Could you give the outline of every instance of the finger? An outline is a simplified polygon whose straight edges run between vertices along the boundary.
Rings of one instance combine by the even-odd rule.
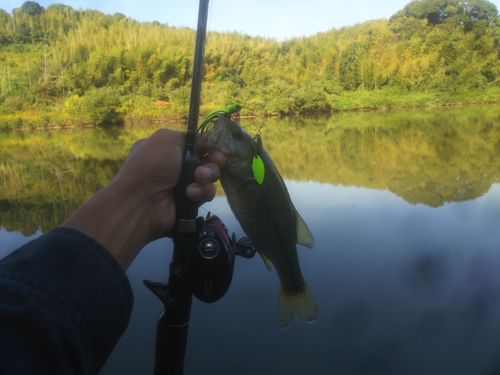
[[[208,134],[203,134],[203,135],[198,133],[197,135],[196,142],[196,147],[198,152],[200,152],[204,151],[208,140]]]
[[[185,141],[186,133],[180,132],[165,128],[161,128],[156,131],[150,137],[150,139],[154,139],[155,143],[163,144],[164,146],[169,145],[174,145],[180,147],[184,150]]]
[[[218,166],[219,169],[222,169],[224,167],[225,163],[225,155],[220,152],[213,152],[205,157],[204,160],[208,163],[212,163]]]
[[[196,183],[202,184],[209,183],[217,181],[220,177],[220,169],[216,164],[212,163],[208,163],[198,167],[195,171],[194,175]]]
[[[142,143],[146,141],[146,139],[144,138],[137,140],[132,146],[129,151],[129,154],[132,154],[138,151]]]
[[[151,135],[147,138],[140,139],[135,142],[132,146],[129,152],[129,156],[133,155],[140,150],[144,148],[152,150],[157,149],[164,149],[171,145],[179,147],[183,150],[185,141],[185,133],[183,133],[164,128],[162,128],[157,130]]]
[[[186,194],[189,199],[194,201],[201,202],[208,202],[212,200],[215,196],[215,186],[212,184],[205,184],[191,183],[186,189]]]

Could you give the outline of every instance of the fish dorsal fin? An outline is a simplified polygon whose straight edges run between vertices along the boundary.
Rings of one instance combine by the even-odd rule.
[[[262,153],[263,148],[262,144],[262,140],[260,136],[260,135],[255,136],[257,137],[256,154],[259,155]]]
[[[296,221],[297,239],[297,243],[304,246],[309,248],[313,248],[314,244],[314,239],[308,228],[306,224],[300,215],[296,210]]]
[[[259,252],[259,253],[261,256],[266,266],[266,267],[271,274],[272,270],[272,263],[269,259]]]

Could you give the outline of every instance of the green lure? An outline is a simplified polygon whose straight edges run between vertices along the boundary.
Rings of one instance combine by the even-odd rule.
[[[230,115],[234,113],[239,112],[242,108],[243,106],[241,104],[237,103],[233,103],[229,105],[226,110],[228,111],[226,112]]]
[[[242,109],[242,105],[238,103],[232,103],[226,108],[220,108],[213,110],[202,120],[198,126],[198,132],[204,133],[205,129],[205,128],[209,122],[216,120],[219,114],[224,114],[229,116],[233,114],[234,113],[238,112]]]
[[[252,167],[253,175],[257,183],[260,185],[263,183],[265,174],[265,167],[263,162],[260,156],[256,154],[253,158],[252,163]]]
[[[255,149],[254,156],[252,162],[252,170],[254,178],[259,185],[262,185],[265,175],[265,167],[261,157],[259,155],[262,151],[262,142],[261,138],[258,133],[256,136],[256,141],[254,145]]]

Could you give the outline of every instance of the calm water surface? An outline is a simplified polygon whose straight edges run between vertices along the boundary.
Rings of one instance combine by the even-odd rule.
[[[292,199],[317,241],[313,250],[298,246],[301,267],[319,309],[319,320],[311,325],[296,321],[287,330],[279,330],[277,319],[278,279],[276,273],[269,274],[259,256],[249,260],[237,257],[232,285],[225,297],[212,305],[193,300],[185,369],[187,374],[494,374],[500,371],[500,108],[491,106],[361,113],[268,120],[262,132],[263,142],[285,178]],[[75,208],[114,176],[133,141],[153,132],[153,128],[127,129],[108,129],[0,134],[0,257],[60,223]],[[162,281],[167,277],[172,251],[171,240],[163,239],[147,245],[127,272],[134,290],[135,305],[129,326],[101,374],[152,374],[156,320],[163,306],[142,284],[143,279]],[[238,238],[244,235],[222,195],[202,208],[217,214]],[[253,132],[261,122],[242,119],[241,124]]]

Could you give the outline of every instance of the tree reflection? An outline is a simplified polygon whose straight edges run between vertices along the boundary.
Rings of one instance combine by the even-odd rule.
[[[496,106],[475,107],[420,109],[374,112],[359,112],[261,119],[241,119],[241,123],[249,133],[256,133],[262,124],[261,130],[264,147],[271,156],[285,179],[299,181],[314,181],[331,184],[389,190],[412,204],[424,204],[435,208],[445,203],[475,199],[488,191],[493,183],[500,182],[500,109]],[[44,131],[0,133],[0,227],[30,235],[40,229],[44,232],[58,225],[91,195],[111,181],[123,162],[130,147],[136,140],[150,135],[156,128],[150,127],[77,129],[50,132]],[[167,127],[181,130],[185,124],[168,124]]]

